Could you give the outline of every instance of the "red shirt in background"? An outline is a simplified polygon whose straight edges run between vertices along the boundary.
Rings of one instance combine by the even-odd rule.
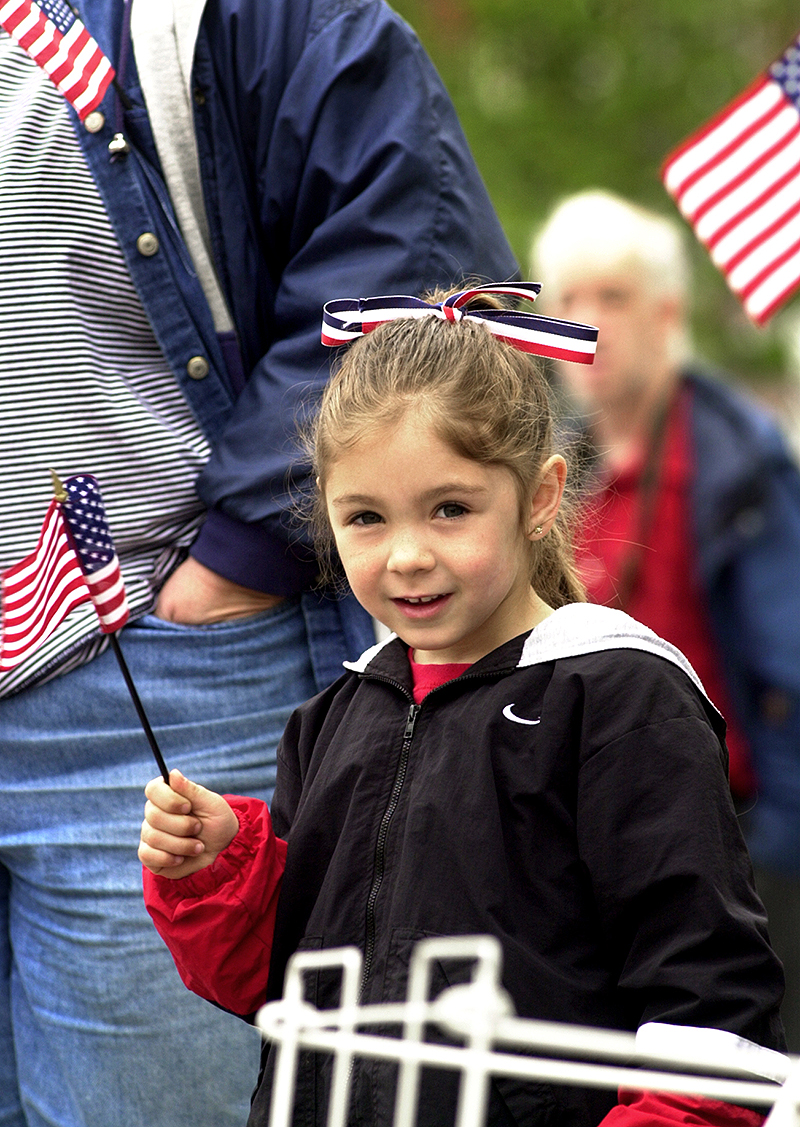
[[[727,691],[695,565],[696,555],[690,507],[693,464],[690,434],[691,390],[684,387],[674,399],[667,418],[662,457],[645,531],[642,537],[642,511],[647,504],[641,486],[645,455],[606,476],[589,503],[577,536],[576,561],[591,601],[619,607],[680,649],[689,659],[711,699],[726,719],[732,791],[736,797],[746,797],[755,789],[747,744]],[[629,594],[620,601],[620,582],[625,569],[638,552],[636,572]]]

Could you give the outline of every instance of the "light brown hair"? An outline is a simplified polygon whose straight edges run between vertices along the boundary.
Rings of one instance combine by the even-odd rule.
[[[514,477],[520,502],[520,517],[537,488],[543,465],[553,452],[553,425],[548,385],[538,362],[491,335],[477,320],[443,321],[433,316],[392,320],[359,339],[347,349],[324,392],[319,408],[308,429],[306,444],[318,486],[312,516],[315,541],[324,567],[336,553],[324,499],[327,476],[339,453],[351,447],[378,428],[396,423],[411,405],[420,410],[436,434],[459,455],[482,464],[505,467]],[[567,504],[547,536],[531,544],[531,584],[538,595],[553,608],[586,598],[575,570]],[[499,307],[492,297],[482,296],[469,306]],[[428,301],[442,301],[450,291],[427,294]]]

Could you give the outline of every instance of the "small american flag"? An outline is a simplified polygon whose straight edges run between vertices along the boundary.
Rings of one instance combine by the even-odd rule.
[[[104,633],[114,633],[128,620],[129,612],[119,561],[115,551],[98,483],[92,475],[78,475],[64,482],[67,499],[61,506],[87,585]]]
[[[66,0],[0,0],[0,23],[15,41],[41,66],[77,112],[81,121],[100,104],[115,73],[111,64]]]
[[[2,594],[2,643],[0,647],[0,673],[14,668],[51,635],[73,608],[90,600],[94,604],[103,633],[111,633],[121,628],[128,619],[129,611],[118,558],[115,552],[97,480],[91,475],[80,475],[63,482],[66,500],[53,499],[48,508],[36,549],[26,558],[3,573],[0,579]]]
[[[754,322],[763,325],[800,285],[800,37],[742,94],[666,158],[662,172],[663,183]]]

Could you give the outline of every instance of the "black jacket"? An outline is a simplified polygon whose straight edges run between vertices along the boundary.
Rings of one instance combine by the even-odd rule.
[[[678,652],[619,612],[578,604],[563,608],[530,634],[505,644],[414,706],[406,648],[396,639],[374,648],[337,684],[294,713],[280,748],[278,780],[272,811],[276,832],[290,841],[270,969],[270,997],[280,996],[286,961],[295,949],[355,945],[364,950],[364,1003],[402,999],[412,944],[429,935],[492,933],[504,946],[504,982],[521,1016],[632,1030],[647,1022],[722,1028],[771,1048],[783,1048],[778,1010],[783,985],[728,792],[723,724]],[[498,1083],[492,1093],[492,1123],[595,1124],[615,1101],[613,1093]],[[392,1084],[385,1065],[368,1064],[355,1070],[356,1122],[390,1122]],[[316,1122],[326,1069],[321,1061],[300,1074],[296,1122]],[[426,1124],[448,1123],[449,1085],[439,1072],[423,1096]],[[319,1006],[336,1004],[337,984],[319,975],[311,999]],[[261,1083],[250,1123],[266,1123],[269,1084]],[[435,989],[460,980],[459,967],[446,966]]]

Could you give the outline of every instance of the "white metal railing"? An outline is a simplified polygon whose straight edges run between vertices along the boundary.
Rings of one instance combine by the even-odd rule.
[[[620,1087],[689,1093],[730,1102],[771,1108],[765,1127],[800,1127],[800,1058],[770,1054],[773,1080],[761,1080],[750,1043],[724,1034],[717,1040],[713,1031],[689,1031],[681,1051],[666,1051],[628,1033],[516,1017],[509,997],[500,984],[502,948],[490,935],[423,939],[413,950],[406,1001],[392,1004],[358,1005],[363,958],[355,947],[298,953],[289,961],[283,999],[262,1007],[255,1022],[264,1037],[278,1044],[269,1127],[290,1127],[298,1052],[303,1048],[331,1053],[334,1059],[326,1127],[346,1126],[352,1064],[355,1056],[395,1061],[399,1067],[393,1127],[414,1127],[422,1065],[460,1072],[456,1127],[483,1127],[491,1076],[616,1089]],[[340,1007],[320,1011],[303,999],[305,974],[323,969],[341,970]],[[471,962],[471,982],[445,990],[429,1002],[432,969],[437,961],[454,959]],[[426,1026],[434,1024],[462,1045],[446,1045],[424,1041]],[[370,1033],[369,1026],[396,1026],[400,1036]]]

